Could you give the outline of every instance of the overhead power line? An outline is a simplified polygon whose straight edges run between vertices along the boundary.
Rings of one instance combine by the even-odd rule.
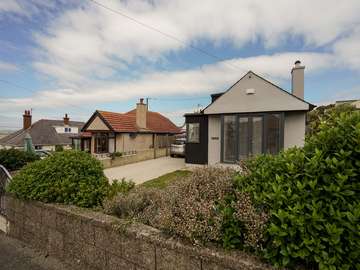
[[[91,2],[102,8],[119,15],[147,29],[162,35],[179,43],[183,45],[199,52],[210,57],[220,61],[224,61],[228,60],[207,51],[201,48],[188,43],[182,39],[177,37],[174,35],[163,31],[158,28],[143,22],[138,19],[131,16],[127,14],[123,11],[118,9],[115,9],[98,2],[99,1],[93,0],[88,0]],[[241,69],[240,67],[236,65],[231,63],[225,62],[225,64],[237,70]]]

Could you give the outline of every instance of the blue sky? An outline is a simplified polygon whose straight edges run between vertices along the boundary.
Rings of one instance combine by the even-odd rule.
[[[132,109],[140,97],[150,97],[150,109],[165,114],[179,125],[183,123],[183,114],[208,105],[209,94],[225,90],[248,71],[252,70],[290,91],[290,71],[295,60],[300,59],[305,66],[305,99],[316,104],[330,103],[336,100],[360,98],[360,0],[348,0],[339,5],[338,1],[328,0],[309,1],[211,0],[192,1],[188,0],[130,0],[126,1],[112,0],[81,1],[63,0],[52,1],[36,0],[1,0],[0,5],[0,129],[12,129],[21,127],[21,115],[24,110],[32,108],[34,120],[42,118],[57,119],[68,113],[73,120],[87,120],[95,109],[123,112]],[[199,48],[214,57],[199,52],[192,47]],[[136,19],[136,23],[123,15]]]

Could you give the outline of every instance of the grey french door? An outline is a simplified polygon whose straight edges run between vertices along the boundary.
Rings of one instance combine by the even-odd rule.
[[[238,153],[237,160],[247,159],[246,158],[252,155],[261,154],[263,147],[263,116],[249,117],[242,117],[242,116],[238,118],[238,134],[239,138],[237,146],[238,148]]]
[[[268,114],[238,115],[224,115],[222,118],[222,162],[231,163],[248,158],[248,157],[264,153],[277,154],[283,145],[283,114],[279,113],[266,113]]]

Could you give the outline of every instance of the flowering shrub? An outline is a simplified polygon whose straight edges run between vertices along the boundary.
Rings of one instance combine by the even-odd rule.
[[[151,219],[156,215],[162,201],[162,192],[156,189],[144,188],[138,188],[128,193],[119,193],[115,196],[104,201],[104,209],[105,213],[115,215],[121,218],[128,218],[135,219],[149,225]]]
[[[169,196],[160,211],[160,218],[156,218],[156,226],[162,229],[182,237],[189,239],[193,242],[200,243],[211,241],[221,241],[222,217],[217,208],[218,203],[224,199],[227,194],[232,190],[232,178],[235,172],[229,169],[211,168],[206,169],[198,169],[193,172],[191,176],[176,184],[176,186],[170,187]]]
[[[231,209],[223,206],[226,198],[233,194],[238,197],[234,206],[234,212],[230,214],[238,215],[240,221],[232,226],[233,230],[238,230],[240,234],[244,236],[244,241],[250,244],[259,242],[256,237],[262,238],[261,230],[264,222],[258,220],[262,217],[266,220],[266,216],[258,215],[250,200],[249,196],[233,193],[233,184],[232,179],[236,171],[230,169],[212,168],[204,168],[198,169],[184,178],[180,179],[173,184],[161,190],[152,188],[136,188],[128,194],[119,194],[112,199],[105,202],[104,207],[106,212],[124,218],[133,218],[139,221],[152,226],[158,228],[167,233],[185,238],[194,243],[200,244],[206,242],[222,242],[223,238],[224,230],[230,230],[231,225],[226,223],[232,219],[225,215],[226,209]]]

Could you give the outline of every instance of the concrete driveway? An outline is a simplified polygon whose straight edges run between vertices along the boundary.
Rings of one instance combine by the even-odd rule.
[[[121,180],[123,177],[127,180],[131,180],[137,184],[140,184],[144,182],[171,172],[185,168],[185,163],[183,158],[162,157],[157,159],[148,160],[140,162],[122,166],[105,169],[104,172],[110,181],[111,182],[115,179]]]

